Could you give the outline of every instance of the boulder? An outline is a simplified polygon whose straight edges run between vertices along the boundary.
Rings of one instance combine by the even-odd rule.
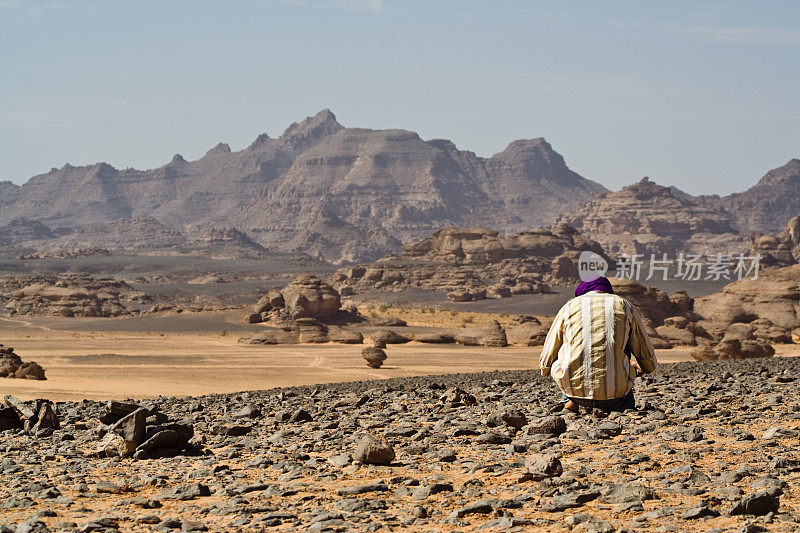
[[[450,344],[455,342],[455,336],[451,334],[447,333],[423,333],[415,336],[415,340],[422,343],[433,344]]]
[[[457,335],[454,340],[459,344],[467,346],[502,347],[508,346],[505,330],[502,327],[497,321],[493,321],[490,325],[484,327],[470,328]]]
[[[21,420],[15,409],[8,407],[0,407],[0,431],[15,430],[22,429],[23,425]]]
[[[95,453],[102,457],[131,457],[134,453],[136,449],[136,444],[132,441],[126,439],[117,433],[113,432],[109,432],[101,439],[96,448]]]
[[[448,300],[454,302],[469,302],[473,300],[473,295],[468,291],[461,290],[459,291],[453,291],[446,294]]]
[[[402,344],[410,342],[413,339],[399,334],[391,330],[379,330],[371,334],[372,339],[377,343],[392,344]]]
[[[364,339],[362,333],[350,331],[342,328],[337,328],[329,332],[329,340],[332,342],[342,344],[362,344]]]
[[[24,362],[14,373],[13,377],[21,379],[40,380],[46,380],[45,371],[40,365],[34,362]]]
[[[563,467],[561,461],[556,455],[550,454],[534,454],[525,459],[525,469],[530,474],[533,481],[540,481],[544,479],[560,476],[563,472]]]
[[[701,344],[689,353],[697,360],[704,361],[769,357],[774,355],[775,351],[769,342],[761,340],[740,340],[736,338],[728,338],[715,344],[707,342]]]
[[[655,329],[659,337],[668,341],[671,345],[685,345],[692,346],[696,345],[695,335],[687,329],[681,329],[675,326],[669,325],[663,325],[656,328]]]
[[[271,290],[263,297],[262,297],[254,307],[253,312],[259,314],[266,313],[274,309],[284,308],[285,304],[283,294],[277,290]]]
[[[15,372],[22,364],[22,359],[12,351],[10,353],[5,351],[0,354],[0,377],[13,377]],[[6,350],[14,350],[10,348],[5,349]]]
[[[369,367],[374,368],[380,368],[387,357],[385,352],[382,348],[374,347],[365,347],[362,351],[362,357],[366,360]]]
[[[353,455],[353,459],[358,462],[365,464],[384,465],[390,465],[395,458],[395,451],[383,435],[367,433],[360,441]]]
[[[528,320],[520,324],[510,325],[506,331],[508,343],[526,346],[540,346],[544,344],[549,329],[550,323],[544,324],[532,316]]]
[[[133,444],[134,449],[143,442],[146,434],[146,420],[149,413],[148,409],[140,408],[116,422],[113,427],[112,431],[123,437],[127,441]]]
[[[260,333],[251,337],[242,338],[237,342],[244,344],[259,344],[268,345],[291,344],[297,344],[299,341],[299,334],[294,331],[286,331],[278,329],[272,329]]]
[[[37,380],[46,380],[45,371],[40,365],[34,362],[23,362],[21,358],[15,353],[13,348],[0,345],[0,377],[4,377]]]

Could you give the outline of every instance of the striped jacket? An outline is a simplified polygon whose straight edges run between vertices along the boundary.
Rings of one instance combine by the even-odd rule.
[[[560,309],[549,331],[540,357],[539,366],[543,375],[552,375],[559,388],[569,397],[603,400],[623,398],[632,387],[635,376],[630,372],[630,353],[634,356],[644,373],[650,373],[655,369],[657,362],[652,344],[645,330],[640,312],[630,302],[619,296],[595,291],[591,291],[568,302]]]

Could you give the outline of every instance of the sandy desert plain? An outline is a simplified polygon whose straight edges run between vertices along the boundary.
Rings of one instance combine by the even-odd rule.
[[[389,346],[387,350],[388,359],[380,369],[369,369],[360,355],[363,345],[319,344],[271,345],[262,346],[237,343],[238,339],[264,328],[242,324],[242,311],[223,311],[172,315],[167,317],[91,318],[24,317],[0,319],[0,337],[28,360],[38,361],[47,371],[47,381],[19,380],[2,380],[2,391],[24,400],[43,397],[56,401],[91,399],[102,400],[164,396],[193,396],[326,383],[469,372],[535,369],[538,365],[539,347],[512,346],[501,348],[467,347],[453,344],[435,345],[414,342]],[[686,347],[657,351],[661,362],[693,361]],[[781,354],[800,355],[800,350],[791,345],[780,345]],[[392,328],[401,332],[410,328]]]

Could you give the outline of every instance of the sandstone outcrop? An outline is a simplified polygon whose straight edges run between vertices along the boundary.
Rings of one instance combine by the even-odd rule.
[[[13,348],[0,345],[0,377],[37,380],[46,380],[45,371],[40,365],[34,362],[23,362],[20,356],[15,353]]]
[[[253,324],[264,323],[277,329],[269,329],[252,337],[240,339],[242,343],[263,344],[324,343],[329,341],[350,344],[360,344],[364,337],[359,333],[348,331],[339,326],[364,320],[355,308],[341,309],[341,296],[332,286],[313,275],[304,274],[298,276],[282,290],[271,290],[258,301],[246,318],[246,322]]]
[[[777,234],[765,234],[758,232],[751,234],[751,239],[753,252],[761,255],[761,266],[788,266],[797,263],[800,258],[800,215],[795,215],[787,224],[786,228],[781,232]]]
[[[694,310],[694,300],[685,291],[677,291],[671,296],[660,289],[631,280],[612,277],[611,282],[616,294],[632,302],[642,314],[646,328],[655,348],[669,348],[676,345],[696,345],[698,338],[709,339],[709,334],[696,323],[701,318]]]
[[[512,344],[527,346],[540,346],[544,344],[547,334],[552,323],[552,319],[543,319],[544,323],[535,317],[522,315],[517,317],[506,329],[507,341]]]
[[[502,347],[508,346],[506,332],[497,321],[494,321],[487,326],[472,328],[468,328],[462,331],[455,336],[455,342],[467,346]]]
[[[661,186],[645,178],[639,182],[615,192],[602,193],[568,213],[558,217],[558,222],[569,224],[582,234],[599,242],[608,253],[615,255],[622,253],[629,254],[666,254],[673,256],[680,252],[707,253],[747,252],[751,244],[733,227],[730,214],[718,206],[700,204],[692,197],[673,188]]]
[[[786,267],[769,269],[762,272],[758,279],[745,279],[731,283],[716,293],[695,300],[694,309],[704,320],[698,323],[717,338],[721,338],[729,332],[734,325],[743,324],[753,328],[753,334],[756,338],[776,342],[791,342],[791,331],[800,326],[800,264]]]
[[[580,235],[572,227],[560,225],[503,236],[493,230],[477,228],[466,229],[451,227],[441,229],[428,238],[407,245],[403,254],[390,256],[371,264],[339,269],[331,280],[336,287],[348,287],[348,292],[395,291],[422,289],[445,292],[450,301],[464,302],[488,298],[502,298],[517,294],[534,294],[551,292],[550,285],[578,279],[577,260],[582,251],[590,251],[604,255],[599,244]]]
[[[341,300],[337,290],[313,275],[303,275],[297,277],[281,291],[283,297],[285,308],[293,318],[320,317],[332,316],[341,308]]]
[[[134,289],[125,282],[106,278],[98,278],[82,275],[65,274],[58,276],[10,276],[0,280],[0,298],[6,311],[12,315],[37,315],[75,317],[113,317],[137,314],[139,306],[152,300],[148,295]]]
[[[341,298],[338,292],[329,284],[312,275],[300,275],[280,291],[274,290],[270,291],[258,301],[248,319],[251,324],[275,319],[330,318],[339,313],[341,306]]]

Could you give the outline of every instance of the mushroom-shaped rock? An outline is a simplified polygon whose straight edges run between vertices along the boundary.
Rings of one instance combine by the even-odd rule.
[[[376,347],[365,347],[362,351],[362,357],[366,360],[368,365],[372,368],[380,368],[387,356],[383,349]]]

